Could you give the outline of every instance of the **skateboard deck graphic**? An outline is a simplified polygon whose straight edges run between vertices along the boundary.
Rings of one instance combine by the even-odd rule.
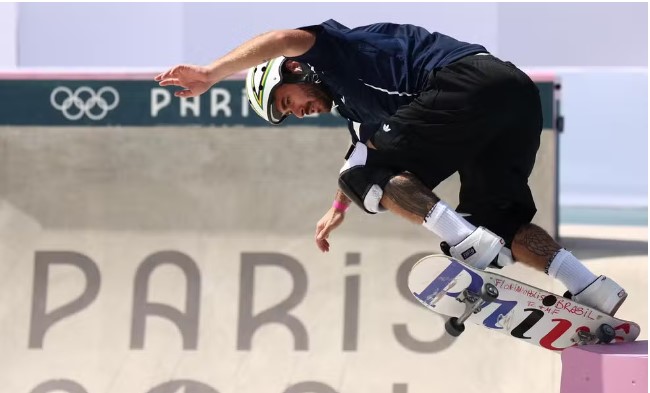
[[[640,335],[640,328],[638,324],[613,317],[592,308],[582,305],[571,300],[489,271],[480,271],[444,255],[430,255],[414,264],[408,276],[408,285],[411,292],[425,307],[434,312],[451,317],[445,326],[448,333],[457,336],[464,330],[463,320],[493,330],[550,350],[557,351],[579,344],[611,343],[633,341]]]

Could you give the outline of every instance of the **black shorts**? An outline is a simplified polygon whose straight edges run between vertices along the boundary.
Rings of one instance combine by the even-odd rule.
[[[410,171],[432,189],[458,170],[461,182],[460,201],[457,211],[470,214],[468,221],[477,226],[483,226],[502,236],[509,247],[517,230],[532,220],[536,209],[528,183],[539,146],[542,127],[542,112],[539,92],[534,82],[511,63],[502,61],[490,55],[473,55],[461,59],[443,68],[432,71],[426,89],[411,104],[401,107],[387,122],[391,131],[378,130],[370,139],[378,151],[383,151],[389,155],[393,163],[399,163],[399,169]]]

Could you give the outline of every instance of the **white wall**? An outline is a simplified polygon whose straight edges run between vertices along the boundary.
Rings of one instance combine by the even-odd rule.
[[[74,3],[19,3],[20,60],[20,66],[163,66],[180,61],[206,62],[230,50],[244,40],[271,29],[288,28],[318,23],[332,17],[351,27],[381,21],[417,24],[464,40],[482,43],[491,51],[524,66],[647,66],[647,3],[329,3]]]
[[[175,3],[22,3],[19,6],[19,66],[24,67],[147,67],[173,63],[183,60],[182,53],[184,45],[182,30],[184,5]]]
[[[562,72],[563,90],[562,108],[567,115],[565,132],[561,135],[560,152],[561,167],[560,186],[560,204],[566,206],[647,206],[648,172],[648,119],[647,115],[648,101],[648,81],[647,72],[635,72],[593,71],[588,73],[574,72]]]
[[[493,3],[476,4],[469,7],[463,4],[417,3],[409,5],[410,12],[404,13],[404,5],[393,3],[338,3],[334,4],[318,3],[142,3],[78,3],[72,4],[50,3],[24,3],[20,6],[20,65],[25,67],[38,66],[121,66],[129,67],[164,66],[181,61],[207,62],[229,51],[244,40],[272,29],[290,28],[319,23],[331,17],[351,26],[368,24],[378,21],[388,21],[417,24],[444,32],[465,40],[481,42],[492,50],[496,50],[497,38],[497,27],[494,22],[497,15],[497,5]]]
[[[499,54],[522,66],[647,66],[648,50],[647,3],[499,3],[498,28]]]
[[[462,40],[480,42],[491,50],[497,50],[497,27],[495,23],[498,9],[496,3],[479,3],[470,5],[459,3],[414,3],[410,4],[390,3],[303,3],[222,4],[214,3],[186,4],[185,9],[185,56],[188,61],[207,62],[237,46],[242,40],[272,29],[292,28],[321,23],[324,19],[335,19],[349,28],[378,22],[408,23],[443,32]],[[220,19],[225,12],[227,17]],[[408,7],[408,12],[403,11]]]
[[[0,3],[0,67],[9,69],[14,68],[17,64],[17,46],[18,42],[17,35],[17,13],[18,7],[16,3],[11,2],[7,3]]]

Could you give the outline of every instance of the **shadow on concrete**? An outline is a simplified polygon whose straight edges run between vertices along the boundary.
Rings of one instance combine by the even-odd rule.
[[[567,249],[573,252],[577,257],[582,259],[631,256],[648,256],[648,242],[636,240],[624,240],[604,239],[592,238],[570,237],[562,237],[559,242]]]

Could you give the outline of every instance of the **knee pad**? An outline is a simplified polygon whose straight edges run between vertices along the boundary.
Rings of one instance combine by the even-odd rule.
[[[338,182],[341,191],[356,204],[368,213],[373,214],[387,210],[379,204],[383,194],[383,190],[388,181],[397,173],[393,170],[365,165],[368,163],[368,149],[366,145],[360,142],[357,142],[340,171]]]

